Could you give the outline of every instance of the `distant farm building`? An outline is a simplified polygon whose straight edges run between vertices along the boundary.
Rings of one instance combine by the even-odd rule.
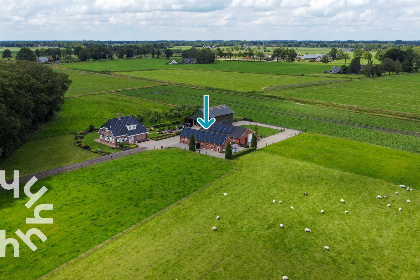
[[[217,123],[218,122],[227,122],[232,123],[233,121],[233,117],[234,111],[231,110],[228,106],[224,105],[220,105],[218,106],[210,107],[209,110],[209,118],[215,118]],[[189,117],[188,118],[188,122],[194,125],[197,123],[197,118],[203,118],[203,109],[199,109],[198,111],[193,114]]]
[[[135,143],[143,141],[147,139],[147,130],[143,124],[139,121],[132,115],[123,117],[118,113],[116,118],[109,119],[105,124],[103,124],[99,130],[100,138],[100,142],[110,145],[117,146],[121,143]]]
[[[45,63],[49,62],[49,59],[46,57],[40,57],[36,60],[41,63]]]
[[[178,62],[174,60],[173,60],[167,64],[170,64],[168,65],[178,64]]]
[[[208,130],[202,129],[184,128],[180,135],[180,143],[188,145],[191,135],[194,135],[196,146],[198,148],[206,149],[219,152],[224,151],[226,147],[227,143],[238,144],[243,146],[247,146],[251,141],[252,136],[253,132],[249,129],[244,127],[234,126],[229,123],[215,123]]]
[[[320,61],[321,59],[325,54],[306,54],[302,56],[297,56],[302,60],[309,60]]]
[[[329,73],[340,74],[341,74],[341,68],[338,66],[334,66],[332,70],[329,71]]]
[[[194,64],[195,63],[195,59],[193,58],[185,58],[184,60],[184,64]]]

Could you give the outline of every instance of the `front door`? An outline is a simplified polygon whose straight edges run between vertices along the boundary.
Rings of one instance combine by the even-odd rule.
[[[129,142],[132,143],[134,142],[134,136],[130,136],[129,138]]]

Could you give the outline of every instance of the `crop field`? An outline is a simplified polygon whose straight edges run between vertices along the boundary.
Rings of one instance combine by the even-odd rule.
[[[135,79],[131,79],[109,75],[93,73],[83,71],[79,71],[68,69],[57,68],[56,71],[65,73],[69,75],[69,79],[73,81],[69,89],[64,96],[73,96],[82,94],[91,93],[121,89],[138,88],[140,87],[156,85],[157,83],[152,82],[143,80]]]
[[[420,130],[419,122],[352,112],[342,111],[319,107],[311,105],[302,105],[280,100],[270,100],[259,98],[260,96],[231,94],[220,92],[170,86],[164,86],[145,89],[124,91],[120,94],[152,100],[157,100],[176,105],[201,105],[204,93],[210,95],[210,106],[226,104],[235,111],[235,115],[252,119],[259,122],[285,127],[293,128],[321,134],[345,138],[412,152],[420,153],[420,137],[418,137]]]
[[[258,151],[235,160],[238,170],[177,205],[104,246],[82,259],[76,260],[47,279],[89,278],[112,279],[118,278],[131,279],[270,279],[287,275],[292,279],[325,279],[356,279],[385,279],[389,278],[416,279],[420,277],[418,269],[420,261],[416,254],[420,249],[417,226],[420,221],[416,212],[419,206],[419,191],[401,192],[399,196],[394,195],[399,186],[380,180],[331,169],[260,151]],[[378,194],[390,196],[381,200],[375,198]],[[311,229],[310,233],[303,232],[305,227]],[[325,250],[323,246],[330,246],[330,251]],[[308,192],[310,196],[304,196],[302,192]],[[285,225],[283,229],[279,227],[280,222]],[[212,231],[213,226],[217,226],[217,231]],[[345,200],[345,204],[340,202],[341,197]],[[320,214],[321,209],[325,210],[325,214]],[[413,203],[405,203],[408,198]]]
[[[148,151],[128,157],[81,169],[42,180],[36,183],[35,187],[45,186],[49,189],[46,194],[42,196],[41,203],[54,203],[53,217],[54,225],[42,225],[38,228],[49,238],[44,242],[34,242],[38,248],[35,254],[26,246],[20,246],[20,257],[10,261],[5,258],[0,259],[1,279],[36,279],[51,270],[101,243],[124,230],[156,213],[218,178],[233,168],[231,162],[177,149]],[[14,200],[10,192],[0,192],[2,229],[6,230],[9,234],[19,228],[24,232],[32,226],[22,224],[26,217],[30,217],[30,210],[22,211],[25,207],[26,199]],[[206,173],[196,172],[186,177],[185,173],[193,164],[205,169]],[[6,255],[12,253],[12,248],[8,246]]]
[[[27,142],[14,153],[3,161],[0,162],[0,170],[6,170],[6,176],[9,180],[13,178],[13,170],[20,170],[20,176],[28,175],[80,162],[96,158],[100,155],[82,149],[73,145],[74,137],[72,134],[66,134],[53,137],[32,140]]]
[[[328,79],[323,77],[280,75],[259,74],[249,73],[209,71],[176,70],[155,70],[153,71],[140,71],[122,72],[121,74],[132,76],[154,79],[163,81],[167,81],[218,88],[249,92],[252,91],[259,91],[266,87],[281,85],[285,85],[323,81]]]
[[[420,74],[402,74],[398,75],[393,75],[379,78],[354,80],[350,83],[340,83],[325,85],[314,87],[297,88],[275,92],[270,92],[270,94],[276,94],[284,96],[289,96],[317,100],[346,104],[356,105],[374,108],[380,108],[390,110],[420,114],[420,96],[419,92],[420,84]]]
[[[62,110],[57,118],[46,126],[46,128],[37,134],[35,138],[41,138],[75,132],[88,129],[89,125],[93,124],[97,129],[110,118],[115,118],[118,112],[124,116],[133,114],[136,115],[144,110],[155,110],[160,112],[168,110],[169,106],[163,104],[141,100],[109,94],[97,94],[95,95],[90,95],[74,98],[67,98],[65,102]]]
[[[99,72],[104,71],[124,71],[147,70],[171,70],[176,69],[213,70],[220,71],[243,72],[261,73],[270,74],[298,74],[313,74],[331,70],[334,65],[330,64],[310,63],[299,63],[269,62],[271,63],[255,61],[251,62],[245,61],[217,61],[213,64],[188,64],[166,65],[172,60],[160,59],[129,59],[106,61],[102,61],[78,63],[62,64],[61,66],[67,68]]]

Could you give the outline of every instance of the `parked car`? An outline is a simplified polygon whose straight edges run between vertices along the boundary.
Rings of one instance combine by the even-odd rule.
[[[183,126],[183,128],[188,127],[192,127],[192,124],[190,123],[184,123]]]

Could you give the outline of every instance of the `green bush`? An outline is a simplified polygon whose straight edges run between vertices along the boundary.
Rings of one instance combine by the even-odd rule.
[[[252,152],[256,150],[256,148],[254,147],[250,147],[250,148],[243,150],[233,154],[232,155],[231,157],[232,159],[237,158],[244,155]]]

